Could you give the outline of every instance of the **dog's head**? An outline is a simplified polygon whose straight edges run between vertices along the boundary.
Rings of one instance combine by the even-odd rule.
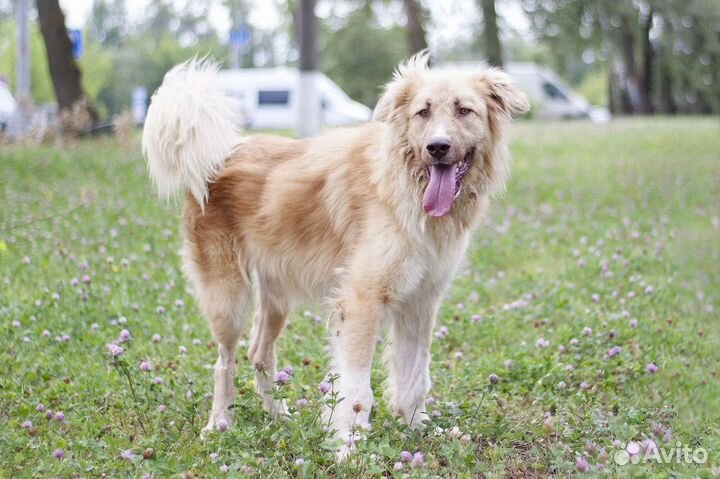
[[[453,204],[465,197],[491,194],[504,186],[509,160],[503,140],[503,132],[512,115],[529,111],[528,97],[516,88],[507,74],[495,68],[480,69],[476,72],[434,70],[428,69],[428,54],[424,51],[396,69],[393,80],[388,84],[374,111],[374,120],[389,123],[393,137],[400,143],[395,146],[404,150],[406,165],[410,172],[424,187],[422,205],[429,216],[442,217],[452,210]]]

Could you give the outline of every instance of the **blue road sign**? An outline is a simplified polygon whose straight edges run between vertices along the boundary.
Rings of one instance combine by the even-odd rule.
[[[76,60],[82,56],[83,52],[83,35],[81,30],[77,29],[71,29],[67,31],[72,44],[73,55]]]
[[[239,47],[245,45],[249,42],[250,38],[250,31],[247,25],[242,25],[239,27],[237,27],[230,30],[229,39],[230,45]]]

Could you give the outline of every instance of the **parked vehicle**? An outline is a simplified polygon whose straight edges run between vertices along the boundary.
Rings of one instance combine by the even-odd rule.
[[[9,88],[4,82],[0,82],[0,132],[4,132],[7,130],[11,117],[17,112],[18,105]]]
[[[252,129],[296,129],[298,121],[298,93],[299,73],[297,69],[278,67],[272,68],[235,69],[220,71],[218,75],[222,86],[226,93],[238,99],[242,109],[240,113],[244,119],[245,127]],[[324,74],[318,73],[316,86],[321,100],[322,124],[326,126],[342,126],[367,121],[371,118],[372,111],[366,106],[349,98],[345,92]]]
[[[551,119],[589,118],[595,121],[607,121],[609,114],[606,109],[591,106],[587,100],[576,92],[553,71],[533,63],[527,62],[508,62],[504,69],[513,79],[517,86],[527,94],[531,100],[533,117]],[[477,69],[478,62],[462,62],[439,65],[441,68],[454,69]]]

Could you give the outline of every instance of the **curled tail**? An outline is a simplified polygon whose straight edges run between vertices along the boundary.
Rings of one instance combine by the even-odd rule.
[[[163,82],[153,96],[147,115],[143,131],[142,148],[148,163],[149,174],[160,196],[168,198],[184,188],[188,189],[203,207],[208,195],[208,183],[217,174],[232,151],[242,141],[237,112],[232,99],[223,93],[217,82],[216,76],[219,66],[215,61],[207,59],[194,59],[176,66],[165,75]]]

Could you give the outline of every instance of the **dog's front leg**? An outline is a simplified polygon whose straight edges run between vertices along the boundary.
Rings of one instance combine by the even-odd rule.
[[[385,361],[388,371],[387,391],[391,411],[402,417],[411,428],[422,428],[428,417],[425,406],[425,397],[431,386],[429,370],[432,331],[440,301],[439,298],[428,295],[408,304],[402,311],[394,316],[391,322],[389,344],[385,351]]]
[[[339,375],[334,385],[339,402],[326,409],[325,418],[330,427],[345,444],[338,453],[338,459],[342,460],[353,449],[354,441],[360,436],[362,431],[369,428],[369,417],[373,402],[373,394],[370,383],[372,363],[379,326],[382,315],[383,307],[371,291],[359,291],[353,289],[339,302],[332,320],[330,332],[333,351],[333,361],[332,372]]]

